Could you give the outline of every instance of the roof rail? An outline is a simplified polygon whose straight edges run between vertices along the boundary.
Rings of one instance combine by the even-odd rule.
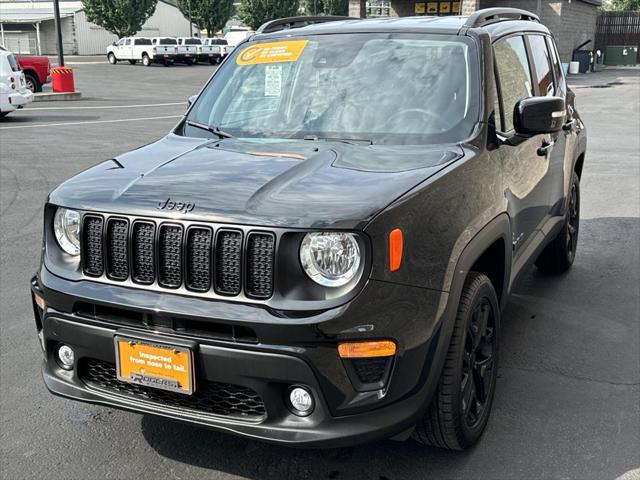
[[[540,23],[540,20],[538,16],[528,11],[514,8],[487,8],[475,12],[469,16],[464,26],[468,28],[480,27],[489,24],[501,21],[510,20],[519,20],[534,21]]]
[[[265,23],[260,26],[256,32],[257,34],[264,33],[269,33],[289,29],[300,28],[308,25],[345,20],[358,20],[360,18],[344,16],[302,16],[298,17],[292,17],[273,20]]]

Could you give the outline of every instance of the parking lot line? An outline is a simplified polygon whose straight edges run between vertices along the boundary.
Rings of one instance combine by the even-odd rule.
[[[67,122],[43,124],[19,125],[4,127],[0,127],[0,130],[17,129],[29,128],[44,127],[69,126],[77,125],[98,124],[139,121],[152,120],[176,118],[182,117],[182,115],[171,115],[167,116],[148,117],[136,118],[121,119],[107,120],[90,121],[76,122]]]
[[[165,106],[186,105],[186,102],[174,102],[172,103],[145,104],[129,105],[117,105],[95,106],[81,106],[59,107],[44,107],[28,108],[28,111],[43,110],[66,110],[89,109],[106,109],[129,108],[158,107]]]

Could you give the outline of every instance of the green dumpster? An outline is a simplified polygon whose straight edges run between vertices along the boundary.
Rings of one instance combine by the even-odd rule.
[[[638,46],[607,46],[604,59],[605,65],[612,66],[635,65],[637,62]]]

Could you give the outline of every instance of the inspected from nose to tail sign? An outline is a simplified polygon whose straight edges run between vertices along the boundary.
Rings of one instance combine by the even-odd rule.
[[[165,138],[87,169],[53,189],[44,208],[44,239],[41,265],[31,284],[36,330],[44,353],[43,376],[48,390],[63,397],[156,415],[272,443],[309,447],[339,447],[387,438],[408,439],[447,449],[463,450],[478,442],[488,422],[496,389],[502,312],[516,283],[534,263],[543,272],[560,273],[572,267],[578,247],[581,178],[586,152],[586,130],[567,84],[552,35],[536,16],[520,9],[483,9],[468,17],[369,19],[299,17],[270,21],[232,50],[197,96],[190,97],[187,112]],[[372,101],[372,91],[386,92]]]

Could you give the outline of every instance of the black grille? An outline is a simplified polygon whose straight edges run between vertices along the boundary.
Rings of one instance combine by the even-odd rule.
[[[248,236],[247,249],[247,292],[250,296],[258,298],[268,298],[272,295],[273,281],[273,265],[275,240],[273,234],[253,233]]]
[[[364,384],[378,382],[382,380],[386,370],[387,364],[391,357],[379,357],[377,358],[365,358],[352,360],[353,365],[359,380]]]
[[[176,225],[163,225],[160,227],[159,252],[159,263],[158,280],[160,285],[170,288],[176,288],[180,286],[182,282],[182,239],[183,227]]]
[[[130,219],[86,214],[83,220],[82,244],[81,248],[83,269],[88,276],[99,277],[105,274],[110,280],[121,282],[129,280],[142,285],[157,285],[161,287],[176,289],[183,287],[193,292],[206,293],[212,290],[221,295],[236,296],[244,290],[247,297],[258,299],[269,299],[274,293],[274,265],[276,238],[275,234],[255,231],[247,233],[245,252],[244,233],[238,229],[215,229],[205,225],[184,225],[180,223],[164,223],[157,226],[155,221],[143,219]]]
[[[107,225],[107,275],[111,278],[117,280],[124,280],[128,278],[129,272],[128,249],[128,221],[121,219],[110,219]]]
[[[211,253],[212,233],[211,229],[198,227],[189,228],[187,242],[187,287],[192,290],[197,291],[208,291],[211,286]]]
[[[80,377],[87,386],[100,390],[143,401],[151,402],[169,407],[217,415],[238,417],[255,421],[264,419],[266,415],[264,404],[260,396],[250,388],[217,382],[204,382],[196,383],[196,389],[192,395],[186,395],[123,382],[117,379],[115,364],[93,359],[84,359],[80,365]]]
[[[241,272],[242,234],[237,231],[220,231],[217,236],[216,247],[216,292],[227,295],[236,295],[240,293],[241,287]]]
[[[143,284],[150,284],[154,282],[155,278],[154,253],[154,240],[155,228],[154,224],[143,222],[137,222],[133,224],[132,241],[132,258],[133,268],[132,277],[135,282]]]
[[[102,244],[103,220],[101,217],[91,216],[85,216],[83,228],[83,269],[86,274],[92,276],[98,276],[102,275],[104,269],[103,260],[103,242]]]

